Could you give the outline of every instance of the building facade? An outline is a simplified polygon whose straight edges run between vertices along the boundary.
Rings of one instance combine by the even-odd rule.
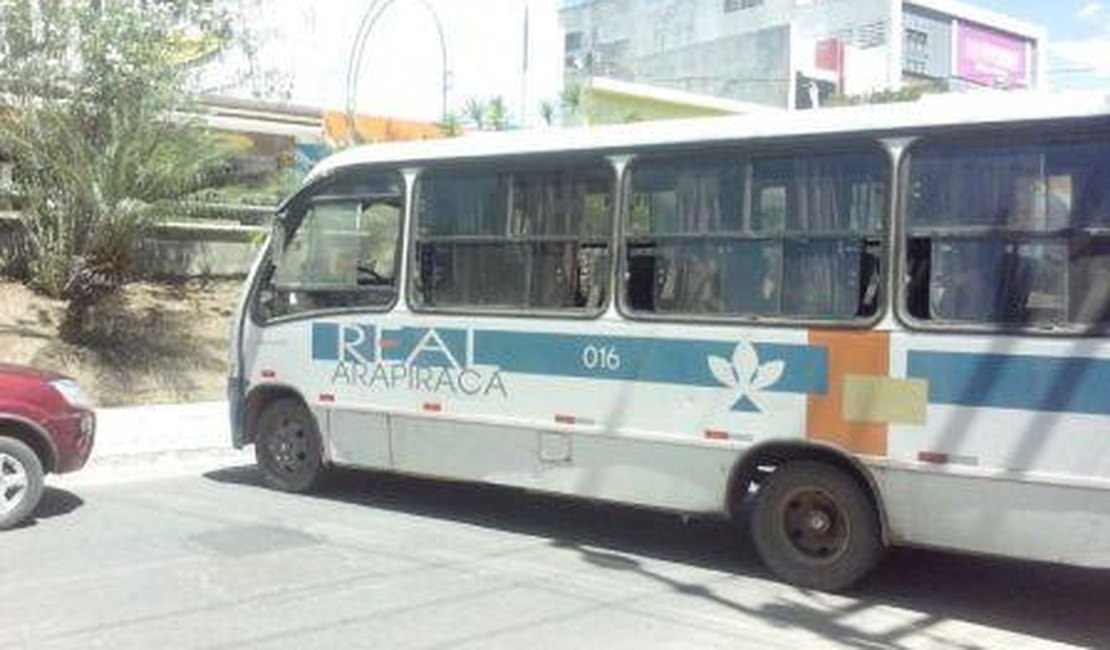
[[[561,0],[560,9],[567,77],[602,76],[785,108],[813,106],[832,94],[855,95],[921,85],[956,91],[974,88],[1044,88],[1046,42],[1044,29],[1018,19],[953,0]]]

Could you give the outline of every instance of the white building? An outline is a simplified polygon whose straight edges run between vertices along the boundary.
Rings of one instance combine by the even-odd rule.
[[[808,107],[819,97],[835,93],[851,95],[901,88],[909,84],[927,84],[956,91],[973,87],[1044,88],[1046,61],[1046,36],[1044,28],[953,0],[563,0],[559,8],[564,33],[564,55],[568,74],[599,75],[782,107]]]

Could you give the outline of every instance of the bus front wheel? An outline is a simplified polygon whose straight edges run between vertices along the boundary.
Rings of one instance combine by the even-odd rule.
[[[854,478],[835,466],[820,462],[799,460],[786,463],[775,470],[763,483],[756,494],[756,501],[751,516],[751,533],[754,544],[763,561],[778,577],[798,586],[826,591],[837,591],[849,587],[867,574],[880,560],[885,549],[877,509],[869,493]]]
[[[264,407],[257,420],[257,433],[255,443],[255,456],[265,482],[271,487],[288,492],[301,493],[311,491],[318,483],[324,470],[321,439],[315,418],[303,403],[294,398],[280,398]]]

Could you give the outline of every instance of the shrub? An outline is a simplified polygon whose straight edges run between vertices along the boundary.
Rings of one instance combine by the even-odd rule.
[[[7,105],[0,111],[0,148],[14,164],[13,181],[20,194],[27,241],[26,273],[29,284],[42,293],[70,301],[66,331],[80,334],[88,307],[104,295],[116,291],[132,270],[134,246],[158,216],[171,211],[175,202],[209,183],[221,171],[223,158],[211,135],[199,127],[191,87],[192,64],[229,37],[228,21],[205,0],[67,2],[63,0],[7,0],[0,4],[0,31],[4,37],[0,61],[0,94]]]

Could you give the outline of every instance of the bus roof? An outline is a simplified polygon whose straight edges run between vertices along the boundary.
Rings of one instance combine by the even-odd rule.
[[[660,146],[756,139],[896,131],[920,128],[1110,116],[1110,95],[1099,93],[1067,93],[985,92],[967,95],[931,95],[914,102],[747,115],[646,122],[620,125],[489,133],[443,139],[372,144],[349,149],[329,157],[316,166],[305,181],[306,185],[336,169],[356,165],[416,163],[431,160],[443,161],[477,159],[497,156],[598,151],[616,151],[647,146]]]

